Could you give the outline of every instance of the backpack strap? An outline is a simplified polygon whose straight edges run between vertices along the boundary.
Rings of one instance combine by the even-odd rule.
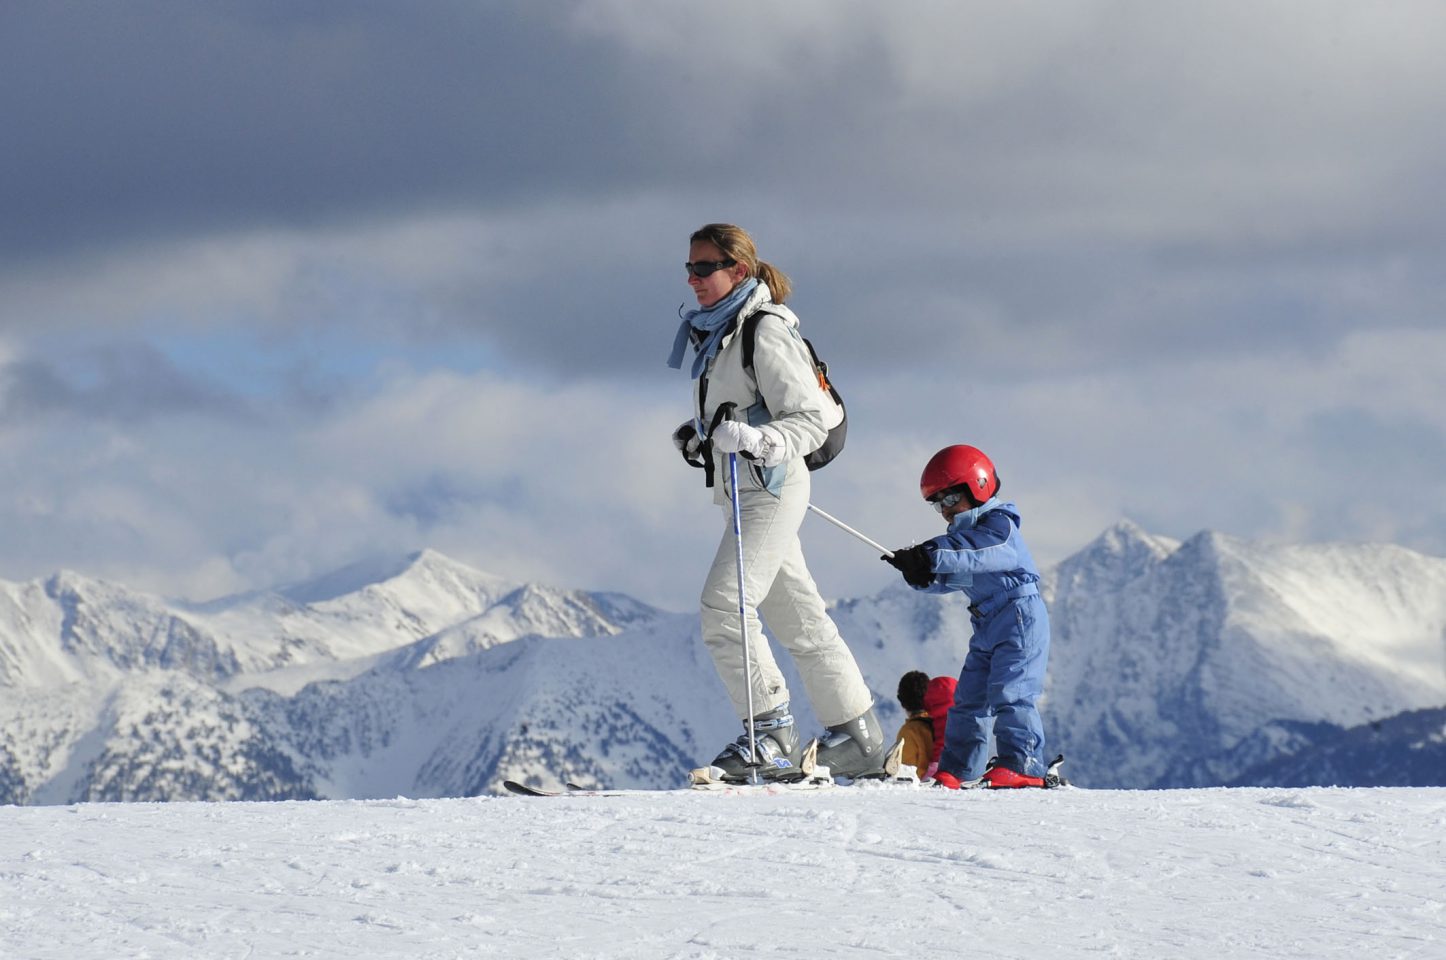
[[[742,356],[742,366],[749,371],[754,371],[754,360],[756,332],[761,315],[768,314],[781,318],[780,314],[764,305],[759,307],[744,321],[741,333],[743,337]],[[828,365],[818,355],[813,345],[809,339],[798,334],[808,352],[821,388],[830,394],[836,403],[843,405],[842,399],[828,378]]]
[[[782,319],[783,315],[777,311],[770,308],[770,304],[762,304],[753,311],[743,322],[741,333],[743,338],[742,355],[742,364],[745,369],[752,371],[754,367],[754,361],[756,334],[757,327],[763,315],[771,315]],[[811,355],[813,351],[810,344],[809,348]]]
[[[741,334],[743,338],[742,351],[742,364],[745,369],[752,371],[754,367],[755,344],[757,327],[762,314],[772,312],[760,307],[744,320]]]

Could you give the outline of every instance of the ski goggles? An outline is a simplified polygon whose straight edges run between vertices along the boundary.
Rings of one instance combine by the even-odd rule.
[[[710,276],[719,269],[728,268],[736,265],[736,260],[726,259],[727,260],[684,262],[685,270],[689,276],[701,279]]]
[[[938,512],[942,514],[947,510],[952,508],[962,500],[969,496],[968,487],[957,487],[943,492],[937,495],[929,501]]]

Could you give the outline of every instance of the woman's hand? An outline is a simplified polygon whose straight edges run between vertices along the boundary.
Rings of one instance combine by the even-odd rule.
[[[727,420],[720,423],[714,430],[711,438],[715,448],[723,453],[739,453],[750,458],[762,461],[765,466],[775,466],[782,462],[783,443],[770,433],[740,421]]]

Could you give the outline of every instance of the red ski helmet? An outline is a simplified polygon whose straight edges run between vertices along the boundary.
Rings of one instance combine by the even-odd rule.
[[[954,445],[942,449],[932,457],[924,469],[920,482],[921,493],[925,500],[931,500],[940,494],[953,488],[963,488],[972,506],[978,507],[998,493],[1000,483],[995,467],[987,456],[976,447],[965,445]]]

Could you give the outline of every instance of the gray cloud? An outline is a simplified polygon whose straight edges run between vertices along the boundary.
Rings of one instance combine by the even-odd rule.
[[[446,213],[492,226],[477,256],[507,265],[406,293],[445,335],[477,335],[524,362],[563,372],[582,364],[625,374],[684,289],[674,270],[687,231],[709,218],[744,221],[799,283],[799,302],[851,333],[839,349],[881,364],[927,358],[940,331],[963,324],[982,348],[998,349],[1020,333],[1050,341],[1020,372],[1114,355],[1219,349],[1245,333],[1270,340],[1335,337],[1364,318],[1334,311],[1339,274],[1373,274],[1401,318],[1440,312],[1440,281],[1392,280],[1393,271],[1422,275],[1443,244],[1443,133],[1420,119],[1446,109],[1446,68],[1426,38],[1446,30],[1446,15],[1427,3],[1370,13],[1351,6],[1221,4],[1197,10],[1133,3],[1088,4],[1073,8],[921,3],[886,11],[872,4],[741,4],[738,17],[706,19],[690,4],[584,2],[565,4],[448,3],[423,6],[250,3],[8,6],[0,46],[0,105],[14,125],[0,180],[0,253],[14,270],[38,256],[271,228],[331,231]]]
[[[0,107],[9,122],[0,198],[8,214],[0,231],[0,250],[13,257],[146,235],[171,235],[274,224],[308,225],[462,202],[504,206],[596,190],[624,176],[646,175],[614,119],[627,108],[616,86],[595,82],[611,73],[604,52],[557,28],[544,7],[494,3],[389,4],[197,3],[7,4],[0,36]]]
[[[42,358],[21,358],[0,364],[0,422],[14,424],[46,417],[77,417],[102,421],[137,421],[170,415],[243,416],[247,412],[242,402],[184,373],[159,352],[142,343],[114,342],[85,348],[66,356],[62,363]]]
[[[1446,161],[1446,12],[1436,3],[1159,3],[735,2],[728,10],[670,0],[590,0],[566,3],[21,3],[1,7],[0,294],[0,465],[12,488],[4,571],[86,562],[113,572],[183,573],[195,593],[295,579],[377,549],[431,545],[487,565],[689,605],[718,520],[665,440],[686,407],[687,380],[662,365],[686,288],[680,267],[689,231],[711,219],[741,222],[794,281],[806,331],[833,362],[857,418],[846,459],[817,480],[820,504],[886,541],[930,532],[912,487],[924,457],[963,438],[999,453],[1040,557],[1056,560],[1123,514],[1176,537],[1209,527],[1244,536],[1396,540],[1439,553],[1446,542],[1437,469],[1446,435],[1439,407]],[[1344,507],[1323,477],[1341,445],[1370,452],[1381,494],[1410,508]],[[883,581],[875,560],[810,529],[826,593],[859,592]]]
[[[1444,68],[1424,40],[1446,17],[1430,5],[1398,4],[1387,17],[1338,6],[1215,5],[1208,10],[1162,10],[1151,4],[1087,4],[1070,13],[1026,6],[1005,16],[990,4],[910,4],[891,12],[870,4],[800,4],[780,15],[773,4],[739,4],[737,17],[710,19],[702,42],[697,8],[681,4],[315,4],[250,3],[8,4],[3,34],[4,108],[15,124],[7,164],[3,250],[33,250],[38,241],[77,243],[151,228],[181,230],[392,215],[421,206],[459,204],[492,210],[635,190],[686,191],[707,206],[752,195],[827,208],[844,202],[867,222],[890,211],[950,213],[960,231],[1039,242],[1042,227],[1066,245],[1088,237],[1209,238],[1233,246],[1246,235],[1290,237],[1306,218],[1327,227],[1344,217],[1367,216],[1382,201],[1428,225],[1410,179],[1435,173],[1443,135],[1410,119],[1441,103]]]

